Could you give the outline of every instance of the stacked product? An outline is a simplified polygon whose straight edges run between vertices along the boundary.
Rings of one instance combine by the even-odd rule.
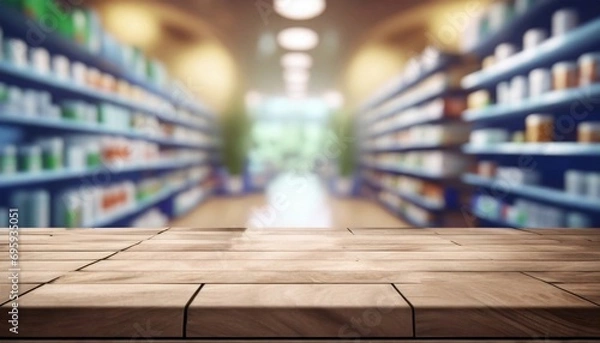
[[[126,70],[132,70],[140,78],[161,88],[166,88],[168,84],[168,76],[163,65],[159,62],[147,57],[139,50],[118,42],[107,32],[102,27],[99,18],[95,12],[84,8],[74,7],[72,2],[59,2],[52,0],[47,1],[27,0],[6,0],[3,5],[15,8],[33,20],[32,31],[41,35],[32,34],[31,37],[36,41],[43,39],[44,20],[57,19],[53,22],[57,24],[56,31],[63,37],[76,43],[95,55],[101,56],[106,60]]]
[[[467,60],[429,48],[419,57],[411,60],[404,72],[363,107],[360,120],[363,177],[367,182],[363,193],[368,195],[373,190],[379,192],[374,195],[395,213],[417,226],[440,225],[455,225],[459,207],[454,200],[451,207],[446,202],[446,194],[459,194],[460,183],[456,179],[470,167],[471,160],[463,155],[457,146],[466,142],[471,128],[460,121],[460,117],[466,106],[466,98],[459,88],[460,78],[474,69]]]
[[[162,228],[168,226],[169,219],[166,215],[157,208],[154,208],[142,214],[137,218],[131,222],[130,227],[143,228]]]
[[[173,218],[172,206],[157,206],[170,203],[185,188],[193,187],[213,170],[207,164],[212,160],[215,143],[214,120],[204,107],[189,100],[192,93],[172,81],[160,62],[152,60],[137,49],[120,43],[104,31],[96,14],[69,1],[7,0],[0,5],[0,126],[3,136],[0,140],[0,193],[8,195],[0,200],[0,212],[17,205],[23,218],[34,218],[31,223],[24,221],[22,226],[98,226],[163,223]],[[47,31],[48,22],[56,24],[53,30]],[[201,169],[191,167],[202,165]]]
[[[198,205],[207,195],[205,190],[201,187],[196,187],[180,194],[174,200],[174,210],[178,215],[182,215],[186,213],[191,209]]]
[[[477,187],[477,195],[473,202],[473,213],[481,219],[480,225],[495,226],[506,224],[518,227],[588,227],[600,224],[600,202],[597,196],[600,170],[592,161],[600,155],[600,120],[595,118],[597,110],[594,100],[600,93],[600,39],[597,33],[600,26],[600,8],[587,1],[575,1],[565,4],[559,1],[516,1],[512,6],[510,2],[500,2],[494,5],[486,15],[474,23],[479,33],[493,21],[496,29],[468,43],[468,50],[482,53],[482,69],[464,78],[462,84],[469,91],[468,108],[463,117],[476,126],[464,151],[479,157],[477,174],[466,174],[463,179],[466,183]],[[522,17],[532,18],[528,21],[519,21]],[[488,42],[497,42],[497,46],[489,46]]]

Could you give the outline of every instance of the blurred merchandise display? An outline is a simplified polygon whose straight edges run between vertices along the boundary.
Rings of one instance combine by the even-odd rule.
[[[468,204],[468,195],[458,178],[471,166],[471,159],[463,155],[459,148],[461,144],[467,143],[472,128],[461,120],[461,114],[467,107],[467,98],[460,88],[460,81],[463,76],[474,70],[473,63],[469,60],[428,47],[420,57],[412,59],[404,72],[363,106],[359,114],[360,128],[362,179],[365,183],[361,194],[374,197],[393,213],[415,226],[458,226],[466,224],[460,212],[461,204]]]
[[[203,105],[192,100],[189,90],[168,75],[162,63],[146,55],[139,49],[119,42],[103,29],[97,14],[89,9],[55,1],[7,0],[0,3],[0,78],[0,193],[8,195],[0,201],[0,209],[19,207],[23,227],[102,227],[114,225],[163,226],[179,214],[174,211],[177,196],[192,187],[203,189],[200,183],[212,176],[218,140],[215,117]],[[55,30],[45,30],[48,19],[57,17]]]
[[[516,227],[589,227],[600,225],[599,168],[595,161],[600,155],[600,129],[596,99],[600,92],[599,76],[600,46],[600,8],[589,1],[569,1],[530,1],[498,2],[473,23],[463,45],[465,51],[476,55],[482,60],[481,69],[463,78],[461,85],[469,92],[467,109],[462,116],[475,127],[463,151],[479,159],[475,174],[465,174],[462,181],[473,186],[477,194],[473,200],[472,211],[480,220],[478,225],[494,227],[510,225]]]

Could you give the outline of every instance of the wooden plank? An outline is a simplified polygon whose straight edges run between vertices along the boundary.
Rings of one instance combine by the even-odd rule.
[[[600,283],[562,283],[557,286],[582,297],[600,306]]]
[[[287,271],[246,271],[242,273],[238,271],[167,271],[163,272],[147,271],[123,271],[119,272],[111,271],[106,272],[98,271],[90,272],[78,271],[67,273],[54,282],[57,283],[108,284],[143,284],[147,283],[172,284],[182,283],[187,284],[212,283],[227,284],[261,284],[284,283],[289,284],[310,283],[314,284],[331,283],[367,284],[380,283],[421,283],[426,281],[445,280],[444,274],[451,274],[452,277],[465,279],[472,278],[485,278],[488,273],[482,272],[409,272],[381,271],[300,271],[291,273]]]
[[[20,234],[18,238],[20,243],[25,244],[61,244],[95,242],[116,242],[120,243],[126,241],[138,242],[153,237],[152,235],[116,235],[118,234],[104,235],[70,234],[42,235],[43,234],[32,235],[26,235]],[[8,242],[8,236],[0,236],[0,242],[4,243]]]
[[[40,284],[19,283],[18,285],[8,284],[4,284],[0,283],[0,305],[8,301],[14,301],[18,302],[18,298],[15,298],[15,296],[20,296],[24,294],[30,290],[40,285]]]
[[[84,266],[93,262],[92,260],[76,260],[68,261],[58,260],[46,261],[27,260],[23,261],[19,261],[18,266],[22,271],[72,271]],[[12,267],[10,262],[0,261],[0,270],[8,270]]]
[[[541,235],[577,235],[581,236],[586,235],[600,235],[600,229],[564,229],[559,228],[555,229],[526,229],[525,231]]]
[[[114,253],[110,251],[98,252],[93,251],[87,252],[86,251],[80,252],[43,252],[28,251],[19,253],[19,260],[23,261],[23,260],[27,261],[38,260],[42,261],[47,260],[88,260],[92,261],[102,259]],[[6,261],[10,260],[10,256],[7,254],[0,254],[0,261]]]
[[[63,275],[67,272],[63,271],[31,271],[23,270],[18,273],[18,278],[19,282],[24,283],[46,283]],[[6,284],[11,283],[10,277],[14,274],[6,270],[0,270],[0,284]]]
[[[433,228],[432,230],[439,235],[495,235],[515,235],[524,236],[534,234],[534,233],[523,230],[521,230],[510,228]]]
[[[87,285],[65,284],[46,284],[19,298],[19,308],[22,314],[19,319],[19,336],[24,337],[54,337],[93,338],[106,337],[110,338],[139,337],[140,330],[145,330],[152,337],[183,337],[183,325],[184,307],[200,285],[167,285],[163,284],[151,285]],[[0,322],[0,337],[12,337],[6,319]],[[3,312],[7,311],[8,304],[3,306]]]
[[[178,232],[176,231],[183,232],[243,232],[247,230],[248,229],[241,227],[235,228],[224,228],[226,227],[220,228],[197,228],[189,227],[191,228],[183,227],[172,227],[167,230],[169,232]]]
[[[600,283],[600,271],[590,271],[586,272],[527,272],[526,274],[539,279],[546,282],[555,283]]]
[[[422,228],[350,228],[349,230],[355,235],[379,235],[377,236],[386,235],[435,235],[436,233],[434,229]]]
[[[56,244],[24,244],[19,247],[19,252],[93,252],[118,251],[132,246],[138,243],[137,241],[115,242],[97,242],[76,243]]]
[[[598,271],[598,261],[562,261],[558,263],[550,263],[542,261],[494,260],[490,261],[484,260],[366,260],[359,261],[305,260],[181,260],[176,263],[163,260],[104,260],[82,269],[86,271],[211,271],[324,271],[394,271],[398,272],[413,271],[466,271],[488,272],[497,271],[524,272],[531,271]]]
[[[125,235],[129,234],[136,235],[153,235],[166,230],[166,228],[151,229],[137,228],[91,228],[75,229],[53,228],[19,228],[19,235],[57,235],[61,234],[68,235],[78,234],[93,235],[99,235],[112,234],[117,235],[121,234]],[[0,229],[0,235],[8,235],[8,229]]]
[[[416,338],[451,337],[455,338],[466,337],[599,337],[600,333],[600,307],[543,282],[524,275],[517,275],[492,277],[488,276],[486,280],[463,280],[455,278],[449,278],[443,282],[425,282],[418,285],[412,284],[395,284],[415,309]]]
[[[221,285],[209,284],[204,287],[191,304],[188,311],[187,337],[219,338],[282,337],[315,337],[346,338],[367,337],[412,337],[412,316],[410,307],[390,284],[376,285],[281,285],[277,284],[253,285]]]
[[[293,260],[366,260],[440,260],[444,259],[453,260],[536,260],[559,261],[569,260],[580,261],[591,260],[600,261],[600,252],[494,252],[464,252],[460,251],[444,252],[411,252],[395,251],[391,252],[367,251],[352,252],[348,251],[292,252],[234,252],[212,251],[200,251],[184,252],[180,251],[170,252],[136,252],[130,250],[118,253],[109,259],[114,260],[199,260],[208,259],[231,260],[278,260],[282,259]]]
[[[599,250],[595,247],[589,246],[590,247],[566,244],[546,245],[528,245],[524,243],[518,242],[518,244],[511,244],[509,243],[492,245],[484,244],[469,246],[465,246],[461,247],[463,251],[480,251],[503,252],[596,252]]]
[[[474,239],[470,238],[466,239],[456,238],[449,240],[462,246],[479,246],[483,244],[488,245],[508,245],[515,241],[513,240],[507,240],[503,239],[499,240],[491,238],[488,236],[483,236],[482,235],[483,239]],[[521,241],[522,244],[547,246],[554,245],[559,245],[560,241],[556,240],[542,239],[530,239]],[[540,235],[536,237],[541,237]]]
[[[371,245],[358,243],[341,245],[329,242],[311,242],[307,243],[299,242],[291,242],[288,244],[279,244],[276,242],[254,242],[235,244],[233,242],[227,243],[203,242],[205,243],[172,241],[165,240],[163,244],[156,244],[150,239],[128,249],[127,251],[143,251],[147,252],[170,251],[248,251],[268,252],[271,251],[287,252],[311,251],[309,252],[326,251],[402,251],[427,252],[462,251],[461,247],[451,243],[430,245],[426,244],[408,243],[403,244],[395,243]]]

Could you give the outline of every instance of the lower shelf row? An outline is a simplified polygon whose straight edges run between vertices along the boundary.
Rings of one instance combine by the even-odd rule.
[[[83,181],[77,186],[68,186],[61,188],[20,189],[9,193],[4,203],[0,204],[7,207],[0,210],[6,214],[0,216],[0,227],[7,227],[17,223],[9,222],[9,213],[18,213],[18,227],[62,227],[66,228],[83,227],[106,227],[132,217],[138,217],[129,224],[135,227],[139,224],[149,224],[146,218],[159,218],[155,221],[162,225],[163,215],[150,211],[145,216],[139,214],[168,200],[174,199],[173,203],[169,204],[166,213],[177,215],[184,212],[207,193],[205,188],[199,184],[210,175],[210,167],[196,167],[184,170],[171,172],[157,176],[145,177],[139,180],[127,180],[114,182],[96,183]],[[190,189],[195,191],[192,193],[183,192]]]

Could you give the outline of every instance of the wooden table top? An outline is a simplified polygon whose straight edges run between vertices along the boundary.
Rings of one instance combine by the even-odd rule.
[[[600,230],[435,229],[272,229],[266,230],[169,228],[106,230],[21,229],[19,233],[19,336],[9,332],[9,321],[12,263],[7,253],[0,254],[0,339],[43,339],[47,342],[78,338],[123,342],[139,339],[177,342],[212,339],[267,339],[271,341],[314,339],[354,342],[358,339],[398,339],[403,341],[440,342],[487,340],[501,342],[591,341],[600,338]],[[8,253],[8,234],[5,230],[0,237],[0,247]]]

